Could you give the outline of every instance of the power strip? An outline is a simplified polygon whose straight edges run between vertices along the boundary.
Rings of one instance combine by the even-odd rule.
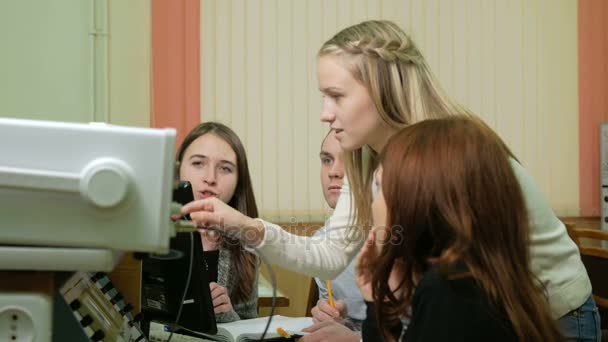
[[[17,342],[51,342],[52,336],[52,299],[45,295],[40,293],[10,292],[0,293],[0,341]]]

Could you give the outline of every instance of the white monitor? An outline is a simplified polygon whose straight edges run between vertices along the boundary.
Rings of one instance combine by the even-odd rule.
[[[103,254],[107,258],[119,251],[166,252],[174,229],[170,219],[173,185],[175,130],[128,127],[94,123],[85,124],[0,118],[0,246],[21,249],[22,254],[27,254],[27,247],[34,251],[65,251],[63,259],[70,259],[82,252],[82,257],[86,259],[86,253]],[[80,268],[75,266],[56,267],[59,269]]]

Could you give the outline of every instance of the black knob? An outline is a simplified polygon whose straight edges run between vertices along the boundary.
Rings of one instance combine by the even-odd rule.
[[[94,274],[91,278],[92,281],[95,282],[96,282],[105,276],[105,273],[103,272],[98,272]]]
[[[80,322],[83,327],[86,327],[93,323],[93,318],[89,315],[87,315],[83,317]]]
[[[98,330],[89,338],[93,341],[100,341],[105,337],[105,333],[101,330]]]
[[[117,293],[111,300],[112,303],[115,304],[120,301],[124,298],[122,294],[121,293]]]
[[[81,307],[81,303],[78,299],[74,299],[69,305],[72,311],[76,311]]]
[[[106,285],[101,288],[102,293],[106,293],[114,288],[113,284],[110,282],[109,281]]]
[[[133,310],[133,306],[129,303],[127,304],[126,304],[124,308],[121,310],[120,311],[121,314],[124,315],[129,312]]]

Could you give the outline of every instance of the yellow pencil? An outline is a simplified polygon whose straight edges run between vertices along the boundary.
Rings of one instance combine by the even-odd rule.
[[[333,297],[331,288],[331,284],[329,280],[327,280],[326,283],[328,293],[328,297],[329,305],[332,307],[334,307]]]
[[[291,338],[291,335],[281,327],[277,327],[276,330],[277,333],[281,336],[285,338]]]

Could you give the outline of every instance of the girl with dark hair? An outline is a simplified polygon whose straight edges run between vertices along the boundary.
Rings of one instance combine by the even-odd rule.
[[[245,215],[254,217],[258,216],[245,150],[238,136],[227,126],[214,122],[206,122],[197,126],[186,136],[177,153],[178,169],[176,173],[180,180],[189,181],[192,185],[195,200],[215,197]],[[239,240],[222,236],[212,231],[206,230],[200,232],[203,246],[203,260],[210,276],[210,286],[217,323],[229,322],[257,316],[257,288],[258,260],[256,256],[243,248]]]

